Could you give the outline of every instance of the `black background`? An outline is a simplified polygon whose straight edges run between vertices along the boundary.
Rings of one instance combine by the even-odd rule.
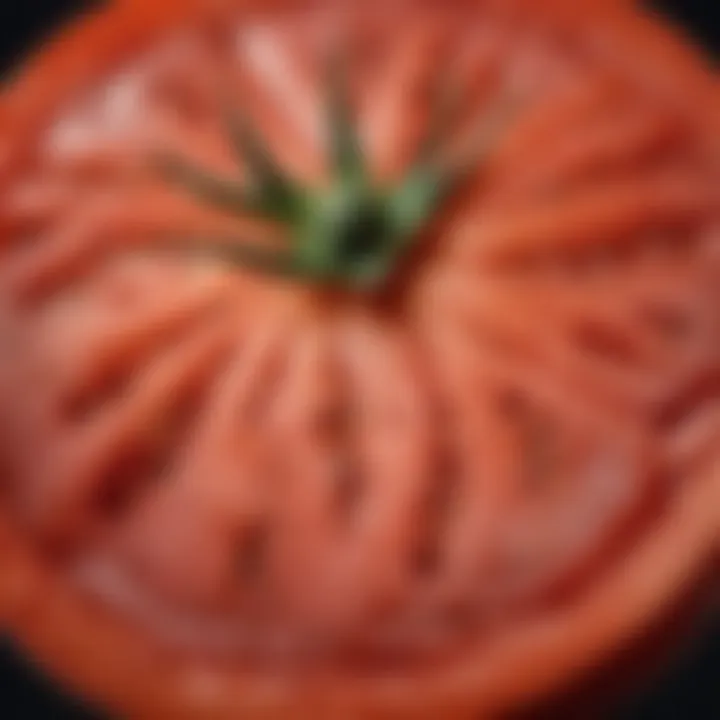
[[[720,720],[720,628],[715,622],[715,631],[705,631],[687,654],[671,668],[654,681],[652,688],[609,715],[610,720]],[[20,659],[7,643],[0,646],[0,717],[4,720],[28,720],[32,718],[46,718],[50,720],[97,720],[99,716],[82,709],[38,677],[26,661]],[[29,52],[60,22],[69,17],[74,10],[91,5],[90,0],[0,0],[0,67],[6,68]],[[654,6],[679,21],[716,56],[720,56],[720,0],[656,0]]]

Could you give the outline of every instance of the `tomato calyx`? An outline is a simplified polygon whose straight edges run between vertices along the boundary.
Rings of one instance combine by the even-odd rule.
[[[449,92],[435,102],[425,137],[403,178],[385,188],[372,178],[351,114],[342,64],[336,59],[328,63],[327,90],[327,131],[329,135],[331,182],[323,188],[308,188],[290,177],[276,162],[263,139],[248,117],[230,102],[225,104],[225,125],[237,160],[246,169],[247,181],[221,179],[175,155],[159,158],[158,167],[164,178],[217,209],[242,216],[254,215],[282,226],[288,241],[282,249],[271,248],[238,238],[199,237],[186,239],[178,245],[226,260],[231,264],[301,281],[359,291],[377,291],[387,284],[398,264],[418,242],[424,230],[450,195],[478,166],[490,148],[496,125],[482,127],[474,146],[466,154],[468,161],[450,166],[437,158],[451,107]]]

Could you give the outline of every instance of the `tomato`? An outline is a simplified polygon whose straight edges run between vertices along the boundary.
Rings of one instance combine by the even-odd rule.
[[[578,2],[282,2],[119,0],[61,33],[20,72],[1,97],[0,426],[4,488],[0,514],[0,613],[27,652],[85,696],[133,717],[497,717],[579,682],[666,619],[679,600],[714,569],[720,522],[720,148],[716,132],[720,103],[716,78],[693,48],[622,0]]]

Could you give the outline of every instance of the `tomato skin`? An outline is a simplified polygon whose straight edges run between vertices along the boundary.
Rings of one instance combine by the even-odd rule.
[[[155,646],[146,635],[53,577],[23,541],[6,512],[0,513],[0,561],[4,574],[0,586],[0,615],[32,656],[38,658],[49,671],[87,697],[109,705],[132,717],[164,718],[303,717],[311,718],[360,717],[423,718],[497,716],[564,688],[636,638],[659,628],[679,597],[715,572],[720,529],[720,453],[714,451],[702,462],[680,492],[672,510],[650,536],[643,538],[571,607],[520,625],[513,632],[444,665],[388,676],[356,677],[349,673],[331,673],[310,679],[261,677],[242,668],[177,655]],[[1,135],[14,141],[4,152],[0,172],[1,187],[32,155],[34,138],[59,104],[172,26],[192,22],[207,6],[198,0],[127,0],[100,14],[86,18],[37,57],[0,101]],[[612,52],[623,55],[622,47],[647,60],[671,93],[683,93],[688,111],[703,129],[720,120],[720,98],[716,79],[702,69],[694,53],[663,27],[636,14],[625,2],[610,0],[582,4],[555,0],[542,6],[549,25],[583,29],[601,49],[612,39]],[[528,0],[515,3],[518,12],[537,12]]]

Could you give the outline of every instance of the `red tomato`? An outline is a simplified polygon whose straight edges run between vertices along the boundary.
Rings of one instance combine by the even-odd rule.
[[[81,694],[133,718],[472,718],[503,716],[570,687],[663,624],[679,600],[712,571],[720,523],[720,99],[716,78],[690,46],[622,0],[470,2],[120,0],[71,27],[35,56],[0,97],[0,342],[0,449],[5,482],[0,511],[0,615],[28,653]]]

